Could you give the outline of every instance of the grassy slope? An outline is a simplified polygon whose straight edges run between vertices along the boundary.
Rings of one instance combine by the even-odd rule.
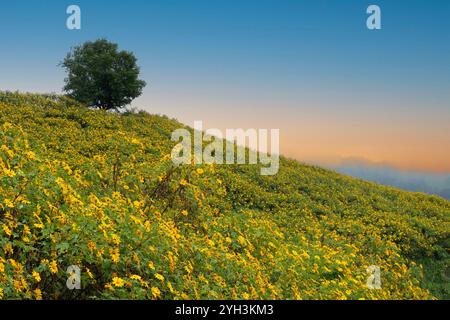
[[[449,298],[449,282],[445,274],[449,259],[448,251],[450,202],[435,196],[407,192],[366,182],[282,158],[279,173],[272,177],[261,176],[256,165],[185,167],[173,168],[170,159],[170,152],[175,143],[170,140],[171,132],[182,125],[167,118],[143,113],[121,115],[89,110],[69,100],[35,95],[0,93],[0,203],[0,297],[89,298],[210,298],[341,299]],[[83,290],[71,292],[65,288],[65,268],[75,264],[81,267]],[[366,286],[366,267],[377,264],[381,269],[382,290],[369,290]]]

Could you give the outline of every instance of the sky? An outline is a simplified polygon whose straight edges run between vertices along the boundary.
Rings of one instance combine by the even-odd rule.
[[[141,68],[141,76],[147,83],[142,96],[133,102],[133,106],[154,113],[164,114],[191,126],[195,120],[202,120],[204,128],[280,129],[280,153],[302,161],[333,166],[350,158],[362,162],[387,165],[398,169],[444,175],[450,172],[450,0],[399,0],[393,1],[327,0],[271,0],[202,0],[102,1],[29,0],[25,1],[1,1],[0,7],[0,90],[15,90],[35,92],[60,92],[64,84],[64,71],[58,64],[72,47],[88,40],[103,38],[118,43],[120,48],[134,52]],[[370,30],[366,27],[367,7],[376,3],[381,9],[382,30]],[[67,7],[73,4],[81,7],[81,30],[66,29]]]

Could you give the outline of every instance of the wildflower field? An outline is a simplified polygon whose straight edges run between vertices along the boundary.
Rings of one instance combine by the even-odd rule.
[[[65,97],[0,92],[0,298],[9,299],[444,299],[450,298],[449,287],[450,202],[439,197],[403,191],[366,182],[283,158],[276,176],[261,176],[259,165],[232,165],[174,166],[169,155],[176,142],[171,141],[171,131],[184,126],[174,120],[142,112],[121,114],[89,109]],[[69,290],[66,285],[68,266],[77,265],[81,271],[81,290]],[[366,269],[373,264],[380,267],[382,289],[368,289]]]

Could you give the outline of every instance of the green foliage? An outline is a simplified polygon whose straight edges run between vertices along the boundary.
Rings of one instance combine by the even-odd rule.
[[[67,72],[66,83],[64,89],[73,98],[89,106],[94,106],[104,110],[118,109],[127,105],[134,99],[142,94],[142,90],[146,84],[143,80],[138,79],[140,69],[137,65],[137,60],[132,52],[122,51],[118,51],[118,45],[102,39],[94,42],[87,42],[80,46],[74,48],[67,56],[61,64]]]
[[[85,108],[64,97],[0,93],[0,298],[80,299],[418,299],[449,298],[448,278],[450,214],[450,202],[439,197],[403,191],[359,180],[283,158],[277,176],[261,176],[257,165],[190,165],[174,167],[169,155],[175,143],[169,139],[172,131],[184,126],[168,118],[141,113],[119,114]],[[81,268],[82,290],[69,291],[66,287],[66,268],[75,264]],[[367,267],[371,265],[380,266],[382,289],[376,290],[367,289]]]

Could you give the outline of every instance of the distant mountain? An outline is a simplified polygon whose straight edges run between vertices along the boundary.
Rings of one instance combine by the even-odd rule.
[[[349,160],[345,160],[338,165],[332,168],[338,172],[366,180],[415,192],[423,192],[440,196],[450,200],[450,175],[442,175],[427,173],[404,171],[385,165],[381,165],[358,159],[353,159]]]

